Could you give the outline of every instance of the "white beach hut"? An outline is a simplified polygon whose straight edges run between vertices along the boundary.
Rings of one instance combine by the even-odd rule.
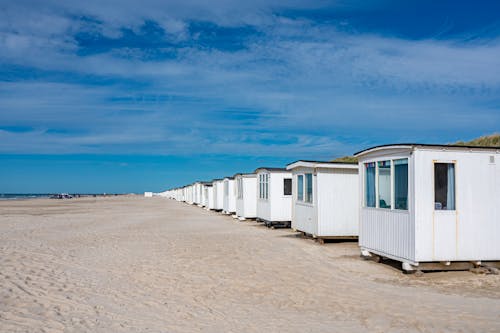
[[[358,206],[359,202],[358,165],[346,163],[310,161],[298,161],[288,165],[286,169],[292,171],[294,183],[292,205],[292,228],[310,235],[322,242],[326,239],[340,239],[357,238],[359,221]]]
[[[202,183],[199,181],[198,181],[193,184],[193,203],[199,206],[201,206],[202,198]]]
[[[186,194],[184,198],[185,198],[186,203],[190,204],[191,206],[193,203],[193,184],[189,184],[191,185],[187,185],[186,188],[185,192]]]
[[[180,188],[176,189],[176,195],[175,199],[178,201],[184,201],[183,196],[183,188]]]
[[[210,210],[215,209],[214,198],[214,190],[213,183],[211,182],[207,182],[203,184],[203,201],[204,201],[203,205],[205,209]]]
[[[223,213],[226,214],[234,214],[236,211],[236,197],[234,183],[234,178],[232,177],[225,177],[223,181],[223,186],[224,190],[223,197]]]
[[[257,202],[257,176],[254,172],[249,174],[237,174],[234,176],[235,180],[236,194],[236,213],[237,217],[241,220],[250,219],[256,218]]]
[[[500,261],[500,148],[475,147],[417,144],[399,144],[374,147],[357,153],[359,160],[360,184],[360,232],[359,243],[363,255],[369,256],[373,254],[401,261],[405,270],[461,269],[487,261]]]
[[[214,179],[213,182],[213,190],[214,202],[214,206],[213,210],[220,211],[224,210],[223,209],[224,198],[223,179]]]
[[[257,177],[257,220],[264,222],[267,226],[280,227],[290,227],[291,221],[292,189],[292,174],[284,168],[273,168],[263,167],[255,170]]]

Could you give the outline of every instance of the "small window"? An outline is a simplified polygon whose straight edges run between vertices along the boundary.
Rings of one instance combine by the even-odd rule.
[[[455,164],[451,163],[435,163],[434,166],[435,200],[435,210],[455,210]]]
[[[401,159],[399,160],[394,160],[394,191],[395,205],[395,209],[408,210],[408,159]]]
[[[304,176],[302,175],[298,175],[297,178],[297,200],[299,201],[303,201],[304,199],[304,189],[303,185],[304,181]]]
[[[262,199],[263,197],[263,175],[261,174],[259,174],[259,198]]]
[[[365,163],[365,206],[368,207],[376,207],[376,198],[375,194],[376,190],[375,179],[375,163],[373,162],[371,163]]]
[[[292,194],[292,179],[290,178],[285,178],[284,181],[284,195],[287,196]]]
[[[391,207],[391,165],[390,161],[379,161],[378,164],[378,188],[379,208],[383,208],[390,209]]]
[[[267,200],[269,196],[269,178],[270,180],[269,174],[262,174],[260,175],[259,176],[259,198],[262,199]]]
[[[224,183],[224,195],[227,196],[228,196],[229,192],[229,182],[227,181],[225,182]]]
[[[313,187],[312,180],[312,174],[308,173],[309,174],[305,174],[306,192],[306,202],[311,203],[313,202],[313,196],[312,185]]]
[[[243,197],[243,189],[242,178],[238,178],[237,180],[237,184],[236,188],[237,192],[237,197],[238,199],[242,199]]]
[[[493,155],[492,154],[489,158],[489,163],[491,164],[495,164],[495,156]]]

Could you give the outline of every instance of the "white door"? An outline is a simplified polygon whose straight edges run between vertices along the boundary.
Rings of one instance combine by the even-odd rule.
[[[459,224],[456,206],[455,181],[455,167],[456,165],[454,161],[449,161],[445,162],[434,162],[434,199],[433,234],[434,238],[433,255],[433,259],[437,261],[451,261],[456,260],[457,256],[458,222]]]

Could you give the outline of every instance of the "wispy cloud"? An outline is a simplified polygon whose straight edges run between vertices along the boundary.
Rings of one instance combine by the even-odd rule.
[[[126,1],[44,2],[17,1],[2,8],[0,24],[0,70],[4,78],[0,83],[0,147],[0,153],[41,153],[188,154],[201,151],[208,154],[259,154],[265,156],[329,157],[347,154],[365,145],[382,141],[431,140],[441,141],[492,131],[500,124],[498,97],[500,90],[500,35],[472,39],[458,36],[409,39],[374,30],[357,32],[342,26],[350,17],[339,20],[314,19],[311,15],[286,15],[287,11],[345,10],[345,6],[322,1],[304,2],[291,0],[278,2],[258,1],[250,3],[186,1],[180,2],[149,1],[138,8],[135,3]],[[14,126],[23,126],[32,130],[22,131],[8,130]]]

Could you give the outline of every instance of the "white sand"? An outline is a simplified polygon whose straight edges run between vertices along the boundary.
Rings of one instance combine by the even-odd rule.
[[[237,222],[231,218],[163,198],[115,197],[95,199],[10,201],[0,203],[0,332],[336,332],[500,332],[500,276],[478,275],[466,272],[430,273],[421,278],[405,275],[399,270],[388,265],[360,260],[356,243],[332,243],[321,246],[310,240],[299,238],[289,230],[270,230],[251,222]]]

